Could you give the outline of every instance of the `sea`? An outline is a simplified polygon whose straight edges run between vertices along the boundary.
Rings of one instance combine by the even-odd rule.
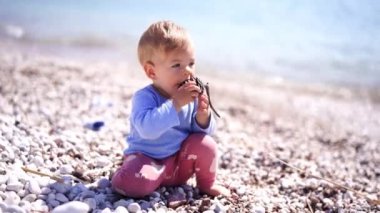
[[[159,20],[171,20],[185,27],[193,38],[196,49],[196,63],[201,67],[207,67],[217,74],[235,75],[241,73],[307,83],[317,83],[366,87],[380,87],[380,1],[370,0],[315,0],[311,1],[299,0],[233,0],[178,1],[164,0],[64,0],[0,0],[0,39],[4,41],[30,45],[37,50],[39,46],[56,50],[80,49],[87,53],[78,56],[97,55],[104,50],[126,54],[125,60],[137,61],[136,48],[139,37],[150,24]]]

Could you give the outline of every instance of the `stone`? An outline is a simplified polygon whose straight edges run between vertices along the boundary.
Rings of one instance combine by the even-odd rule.
[[[41,189],[37,181],[33,179],[31,179],[30,181],[29,179],[28,185],[28,189],[30,193],[38,195],[39,194],[41,194]]]
[[[55,196],[55,200],[59,201],[63,203],[65,203],[69,201],[67,197],[63,194],[61,193],[57,193]]]
[[[128,213],[128,210],[123,206],[119,206],[115,209],[114,213]],[[131,212],[133,212],[132,210]]]
[[[90,208],[88,204],[78,201],[73,201],[66,203],[62,205],[58,206],[53,209],[52,213],[69,213],[67,212],[74,213],[85,213],[89,212]]]
[[[68,175],[72,174],[72,173],[74,170],[72,166],[70,165],[62,165],[59,169],[60,174],[63,175]]]
[[[23,189],[24,187],[25,186],[21,183],[17,181],[17,182],[8,183],[6,189],[6,190],[11,191],[17,192]]]
[[[265,208],[262,206],[261,206],[256,205],[252,207],[251,210],[252,213],[265,213]]]
[[[110,187],[111,183],[110,183],[109,179],[105,178],[100,178],[97,183],[98,187],[98,188],[103,189],[108,188],[106,187]]]
[[[139,204],[135,202],[133,202],[129,204],[127,208],[128,211],[134,213],[135,213],[141,210],[141,208]]]

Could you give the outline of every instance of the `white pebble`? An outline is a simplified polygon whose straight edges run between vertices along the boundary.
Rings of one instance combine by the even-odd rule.
[[[63,175],[72,174],[72,173],[74,170],[72,166],[70,165],[62,165],[59,170],[60,174]]]
[[[251,208],[251,212],[254,213],[265,213],[265,208],[261,206],[254,206]]]
[[[9,192],[5,192],[5,197],[6,195],[4,202],[8,205],[18,205],[18,203],[19,203],[21,199],[20,198],[16,193],[17,192],[11,191],[7,191]]]
[[[44,159],[40,156],[38,155],[34,157],[32,161],[37,167],[45,166],[44,165]]]
[[[26,211],[22,208],[16,205],[9,205],[5,211],[4,212],[20,213],[26,213]]]
[[[139,204],[135,202],[131,203],[130,203],[127,208],[128,210],[129,211],[133,213],[137,212],[141,210],[141,208]]]
[[[121,200],[118,201],[114,203],[114,207],[117,208],[118,206],[122,206],[126,207],[130,206],[128,205],[131,204],[133,201],[121,199]]]
[[[329,198],[325,198],[324,197],[323,202],[326,206],[328,208],[332,208],[334,206],[334,202],[330,199]]]
[[[111,208],[106,207],[108,208],[103,209],[100,213],[111,213],[113,212],[109,209]]]
[[[242,186],[237,189],[237,194],[239,195],[243,195],[247,192],[246,191],[245,187]]]
[[[67,203],[66,203],[62,205],[58,206],[57,207],[53,209],[52,213],[68,213],[66,212],[75,213],[87,213],[90,209],[90,207],[85,203],[77,201],[72,201]]]
[[[37,194],[35,195],[41,194],[41,189],[37,181],[33,179],[32,179],[27,183],[29,183],[28,186],[29,193],[30,192],[33,194]]]
[[[8,179],[8,176],[6,175],[0,175],[0,185],[7,183]]]
[[[21,183],[17,181],[17,182],[8,183],[7,187],[5,188],[9,191],[13,191],[17,192],[23,189],[24,187],[25,186]]]
[[[125,207],[121,206],[120,206],[116,208],[114,212],[115,213],[128,213],[128,211]]]
[[[99,168],[105,167],[112,163],[109,159],[108,157],[104,156],[100,156],[100,157],[96,159],[96,167],[101,167]]]
[[[290,188],[295,185],[295,184],[294,180],[290,179],[283,178],[281,181],[281,186],[284,188]]]

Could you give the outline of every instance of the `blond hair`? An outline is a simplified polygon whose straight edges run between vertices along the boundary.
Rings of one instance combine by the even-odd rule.
[[[167,54],[170,51],[178,49],[184,49],[193,44],[188,34],[184,28],[170,21],[160,21],[155,23],[154,23],[144,32],[139,41],[138,46],[138,57],[142,66],[147,62],[152,62],[152,59],[157,52],[158,51],[162,51]]]

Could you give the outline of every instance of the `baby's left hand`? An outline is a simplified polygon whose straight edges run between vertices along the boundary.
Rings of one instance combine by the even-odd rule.
[[[198,105],[196,117],[196,120],[199,126],[203,128],[207,128],[209,124],[210,116],[211,112],[210,111],[209,103],[207,95],[204,91],[203,93],[198,96]]]

